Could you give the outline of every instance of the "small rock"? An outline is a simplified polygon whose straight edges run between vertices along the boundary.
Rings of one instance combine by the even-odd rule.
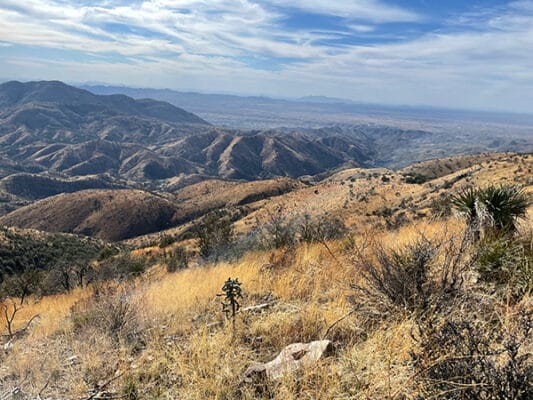
[[[79,357],[77,355],[73,355],[73,356],[67,358],[67,360],[68,364],[72,366],[78,364],[79,362]]]

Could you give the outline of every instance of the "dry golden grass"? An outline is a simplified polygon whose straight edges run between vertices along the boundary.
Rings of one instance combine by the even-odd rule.
[[[42,316],[30,328],[27,336],[16,340],[12,349],[0,354],[0,388],[18,385],[34,395],[50,382],[42,397],[68,399],[83,397],[96,385],[121,374],[108,388],[122,395],[127,388],[138,390],[138,398],[179,399],[401,399],[414,399],[418,393],[410,386],[416,373],[411,354],[418,350],[415,317],[406,312],[368,324],[366,316],[353,313],[349,296],[355,294],[349,284],[362,281],[356,253],[372,254],[373,247],[400,248],[422,236],[435,241],[461,236],[465,223],[453,217],[445,221],[428,218],[413,221],[395,230],[388,230],[376,222],[380,217],[364,215],[385,205],[392,207],[410,196],[416,203],[424,194],[430,198],[435,195],[429,185],[406,185],[395,176],[386,184],[378,177],[354,183],[353,188],[335,181],[283,195],[273,200],[250,218],[265,218],[262,213],[284,203],[290,212],[322,212],[326,209],[341,215],[350,223],[354,223],[348,238],[326,244],[300,245],[294,250],[253,251],[234,262],[203,265],[168,274],[162,266],[156,266],[134,282],[125,285],[128,303],[134,308],[137,332],[130,337],[120,335],[117,339],[99,329],[76,330],[71,318],[71,307],[80,300],[90,298],[90,288],[28,302],[16,317],[17,328],[37,313]],[[326,335],[338,345],[335,354],[322,360],[312,367],[287,376],[262,388],[241,384],[242,373],[253,361],[268,362],[287,344],[322,339]],[[244,295],[240,305],[244,307],[271,301],[272,305],[261,313],[238,313],[234,332],[222,313],[219,294],[227,277],[240,278]],[[515,160],[511,158],[472,173],[471,182],[478,184],[526,178],[528,165],[533,159]],[[531,307],[531,297],[527,294],[520,305],[504,304],[488,291],[483,293],[486,304],[499,304],[494,311],[503,321],[520,307]],[[363,193],[372,192],[368,203],[353,201],[344,208],[350,189],[356,188]],[[529,220],[523,223],[521,229],[531,230],[532,213],[529,209]],[[523,162],[523,175],[516,175],[516,166]],[[478,288],[476,281],[469,282],[469,290]]]
[[[26,326],[27,323],[32,317],[37,316],[32,323],[36,327],[30,330],[31,336],[37,338],[48,337],[65,328],[65,320],[69,317],[71,308],[74,303],[89,295],[89,291],[86,287],[85,289],[78,288],[67,294],[62,294],[47,296],[41,299],[29,298],[21,306],[16,300],[17,306],[21,308],[17,313],[14,321],[13,330],[16,331]],[[6,334],[5,326],[1,326],[0,334]]]

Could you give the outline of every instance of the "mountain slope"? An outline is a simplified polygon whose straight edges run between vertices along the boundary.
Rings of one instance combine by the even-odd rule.
[[[60,105],[65,109],[81,117],[94,113],[124,114],[123,115],[152,118],[172,123],[207,124],[207,122],[195,115],[165,102],[148,99],[136,100],[125,95],[118,94],[105,96],[101,95],[96,95],[88,91],[70,86],[58,81],[45,81],[24,83],[12,81],[0,85],[0,108],[9,108],[40,104],[51,104]]]
[[[319,176],[316,180],[345,167],[374,167],[400,168],[417,161],[465,153],[480,153],[503,148],[514,151],[533,151],[533,142],[525,137],[515,139],[488,135],[481,137],[462,135],[454,131],[440,132],[370,123],[366,124],[338,124],[317,128],[291,128],[243,130],[215,127],[198,117],[168,103],[146,99],[135,100],[120,94],[103,96],[53,81],[49,82],[10,82],[0,85],[0,179],[19,173],[42,174],[44,183],[49,175],[63,180],[104,174],[113,186],[170,191],[201,180],[228,179],[252,180],[285,177]],[[4,212],[25,204],[13,200],[8,189],[5,197],[9,206],[0,208]],[[53,195],[63,186],[54,184]],[[22,199],[40,198],[40,193]],[[242,108],[239,112],[246,114],[248,109]],[[75,186],[70,185],[65,191],[71,191]]]
[[[107,240],[116,241],[162,230],[172,226],[172,219],[177,209],[176,205],[160,197],[150,193],[138,190],[84,190],[76,193],[53,196],[22,208],[0,218],[0,225],[37,229],[52,232],[76,233]]]
[[[1,180],[0,181],[0,189],[14,196],[28,200],[37,200],[63,193],[71,193],[88,189],[103,189],[120,188],[120,185],[113,182],[111,177],[107,176],[93,176],[71,179],[63,179],[35,174],[21,173],[19,174],[13,174]]]

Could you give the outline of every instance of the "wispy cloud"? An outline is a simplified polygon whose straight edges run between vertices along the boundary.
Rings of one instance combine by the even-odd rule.
[[[320,94],[377,102],[407,103],[528,110],[533,108],[533,1],[515,1],[484,9],[466,7],[438,20],[435,15],[425,15],[422,9],[412,10],[384,0],[264,0],[140,0],[136,1],[114,0],[0,0],[0,69],[16,78],[56,78],[79,81],[93,80],[141,86],[151,86],[289,96]],[[297,21],[288,28],[288,21]]]
[[[333,15],[353,19],[370,21],[382,23],[385,22],[415,22],[423,19],[422,16],[414,12],[386,2],[377,0],[359,0],[357,1],[349,0],[266,0],[270,3],[283,7],[292,7],[318,14]]]

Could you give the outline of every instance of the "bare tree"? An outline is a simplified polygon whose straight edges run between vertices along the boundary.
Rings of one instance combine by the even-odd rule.
[[[6,327],[8,334],[9,339],[12,339],[14,334],[13,329],[13,322],[17,313],[21,308],[21,306],[18,306],[16,302],[12,301],[5,300],[0,306],[5,322]]]

